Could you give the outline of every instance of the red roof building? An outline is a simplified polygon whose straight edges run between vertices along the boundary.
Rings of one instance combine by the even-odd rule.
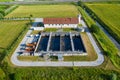
[[[79,22],[78,18],[44,18],[43,21],[44,24],[78,24]]]

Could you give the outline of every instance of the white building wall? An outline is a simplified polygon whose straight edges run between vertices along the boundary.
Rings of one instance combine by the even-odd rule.
[[[44,30],[44,27],[31,27],[31,29],[37,30],[41,30],[40,31]]]
[[[78,15],[79,24],[81,24],[81,14]]]
[[[45,28],[77,28],[77,24],[44,24]]]

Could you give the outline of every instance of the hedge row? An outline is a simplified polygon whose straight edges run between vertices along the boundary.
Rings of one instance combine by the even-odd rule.
[[[5,15],[9,14],[11,12],[17,8],[18,6],[19,5],[14,5],[4,11]]]
[[[10,18],[0,18],[0,20],[31,20],[29,19],[34,20],[34,18],[26,17],[12,17]]]
[[[3,17],[11,12],[19,6],[16,5],[14,5],[5,10],[1,11],[0,12],[0,18],[4,18]]]

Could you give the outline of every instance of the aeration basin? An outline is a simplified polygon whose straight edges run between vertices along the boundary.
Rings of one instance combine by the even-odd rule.
[[[38,45],[39,45],[37,49],[37,52],[42,51],[47,51],[47,46],[49,38],[49,36],[41,36],[41,39]]]
[[[75,51],[81,51],[85,52],[85,49],[81,38],[80,35],[76,36],[77,35],[73,36],[73,42]]]
[[[84,55],[88,54],[86,52],[86,50],[83,43],[82,39],[80,35],[80,33],[63,32],[62,32],[56,32],[52,33],[41,33],[39,40],[37,44],[36,49],[34,53],[34,55],[40,55],[47,54],[54,55],[63,54],[64,56],[73,55]]]
[[[52,36],[50,44],[50,51],[60,51],[60,36]]]

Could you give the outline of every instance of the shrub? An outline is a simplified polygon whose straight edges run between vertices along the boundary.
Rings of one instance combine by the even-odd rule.
[[[114,73],[112,73],[111,76],[111,80],[117,80],[117,75]]]
[[[1,13],[3,17],[5,15],[4,11],[0,11],[0,15]]]
[[[92,24],[90,29],[92,29],[90,30],[94,33],[99,33],[100,32],[100,28],[95,24]]]
[[[5,80],[5,75],[4,71],[0,68],[0,80]]]
[[[3,14],[1,12],[0,14],[0,18],[3,18]]]
[[[80,27],[84,26],[82,24],[78,24],[79,28]]]

